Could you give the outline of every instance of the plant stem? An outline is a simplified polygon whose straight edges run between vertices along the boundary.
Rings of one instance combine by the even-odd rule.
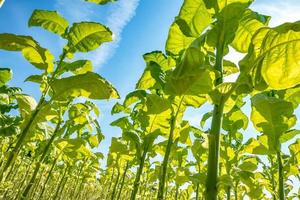
[[[33,174],[31,179],[23,193],[21,199],[22,200],[26,199],[34,182],[39,171],[40,167],[44,160],[46,156],[47,155],[51,145],[54,140],[59,129],[61,124],[61,122],[59,122],[56,127],[55,130],[45,148],[42,154],[42,155],[37,163]]]
[[[197,183],[196,190],[196,199],[194,200],[199,200],[199,183]]]
[[[182,96],[179,104],[177,108],[176,113],[172,112],[172,115],[170,121],[170,131],[168,141],[164,158],[162,165],[162,169],[161,176],[159,180],[159,185],[157,197],[158,200],[163,200],[164,198],[164,191],[166,179],[167,171],[168,167],[168,163],[171,151],[172,146],[174,141],[173,142],[173,137],[176,124],[176,121],[180,111],[180,108],[183,102],[184,98],[184,96]]]
[[[65,169],[61,179],[60,180],[59,184],[57,186],[54,198],[52,199],[57,199],[60,189],[62,185],[63,181],[64,180],[68,170],[68,165]]]
[[[43,106],[43,105],[46,100],[46,95],[48,94],[50,87],[48,84],[47,86],[43,92],[38,104],[37,105],[24,129],[22,131],[19,136],[17,140],[17,142],[14,148],[11,152],[9,152],[7,161],[6,162],[3,169],[0,174],[0,182],[2,181],[4,173],[5,173],[10,166],[10,165],[14,163],[16,158],[18,155],[21,149],[31,127],[36,117]],[[62,55],[60,59],[56,69],[52,75],[50,79],[50,81],[54,80],[59,68],[60,68],[61,64],[65,58],[67,52],[63,51]]]
[[[208,163],[208,167],[206,185],[206,200],[216,200],[218,192],[217,189],[217,182],[219,169],[219,160],[220,138],[220,134],[222,122],[223,113],[224,105],[224,101],[221,100],[221,102],[219,105],[215,104],[214,107],[212,119],[211,128],[209,135],[209,148]],[[219,38],[216,50],[216,58],[215,69],[220,72],[220,76],[216,80],[215,87],[223,83],[223,57],[224,41],[223,43],[224,33],[220,32]]]
[[[46,188],[47,184],[49,180],[53,170],[56,164],[57,160],[59,156],[58,155],[52,163],[52,165],[49,171],[46,179],[44,184],[43,185],[41,192],[38,198],[38,200],[40,200],[42,197]]]
[[[280,200],[284,200],[285,198],[284,185],[284,181],[283,166],[282,159],[280,151],[277,151],[277,155],[278,167],[278,171],[279,175],[278,179],[279,187],[279,198]]]
[[[115,183],[112,193],[111,198],[111,200],[114,200],[117,186],[118,186],[120,175],[120,170],[118,169],[117,177]]]
[[[136,194],[137,194],[140,183],[140,178],[143,171],[144,164],[146,156],[148,149],[148,147],[144,148],[143,154],[141,158],[137,173],[135,178],[133,190],[132,189],[130,200],[135,200],[136,198]]]
[[[126,166],[124,172],[122,176],[121,185],[117,196],[117,200],[119,200],[121,195],[124,184],[127,171],[129,167],[129,163],[127,160]]]
[[[162,171],[161,176],[159,180],[159,186],[157,198],[159,200],[163,200],[164,198],[164,190],[166,178],[168,162],[171,150],[171,149],[173,142],[174,126],[175,120],[173,116],[171,119],[171,125],[169,137],[168,141],[164,158],[162,165]]]

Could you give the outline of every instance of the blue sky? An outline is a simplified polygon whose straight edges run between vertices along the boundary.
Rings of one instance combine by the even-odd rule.
[[[65,41],[61,40],[57,36],[47,32],[39,28],[27,28],[27,22],[33,10],[38,9],[58,10],[63,15],[71,22],[82,21],[98,21],[110,27],[115,34],[115,42],[104,44],[100,49],[89,54],[77,54],[76,58],[88,58],[94,61],[94,70],[99,73],[113,83],[120,93],[123,99],[128,92],[134,90],[135,85],[145,66],[142,57],[143,54],[155,50],[164,50],[164,46],[168,31],[169,26],[178,12],[183,1],[181,0],[120,0],[116,3],[103,6],[99,6],[83,2],[79,0],[45,0],[41,1],[31,0],[7,0],[0,10],[0,32],[4,32],[27,35],[32,35],[42,46],[50,49],[53,54],[57,56],[61,53],[61,48]],[[0,67],[8,67],[13,69],[14,75],[13,79],[10,83],[11,86],[21,86],[25,92],[39,98],[39,90],[37,86],[31,83],[24,83],[25,78],[30,75],[39,73],[40,71],[29,65],[22,57],[20,53],[8,52],[0,51]],[[274,17],[271,21],[271,25],[274,26],[286,21],[295,21],[300,19],[300,0],[257,0],[252,7],[255,10]],[[120,130],[109,126],[109,125],[117,116],[110,116],[110,110],[115,101],[106,101],[98,103],[102,112],[100,119],[101,125],[106,138],[99,149],[103,152],[107,152],[111,136],[117,137],[121,134]],[[203,114],[211,109],[211,106],[207,105],[197,110],[189,110],[185,118],[191,120],[193,125],[198,125]],[[251,124],[245,135],[246,138],[257,135]],[[233,53],[227,56],[236,61],[243,56]],[[250,112],[250,107],[246,106],[244,110],[248,115]]]

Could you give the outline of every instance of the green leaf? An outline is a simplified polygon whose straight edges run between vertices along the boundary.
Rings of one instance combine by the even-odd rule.
[[[235,87],[235,83],[232,83],[226,82],[217,86],[214,90],[209,93],[209,97],[210,97],[214,105],[219,105],[226,102],[232,93]]]
[[[42,48],[32,37],[28,36],[22,36],[11,34],[3,33],[5,34],[0,34],[0,49],[3,49],[9,51],[21,51],[25,59],[31,63],[33,65],[39,69],[43,69],[48,71],[46,72],[52,72],[54,68],[54,64],[53,63],[54,57],[49,50]]]
[[[142,152],[141,145],[142,147],[141,142],[141,140],[137,133],[130,131],[127,131],[123,132],[123,135],[125,139],[127,139],[133,143],[135,147],[137,156],[138,156],[138,159],[140,159],[142,155],[141,152]]]
[[[101,24],[93,22],[82,22],[78,23],[74,23],[70,30],[68,34],[68,38],[69,44],[68,42],[69,51],[74,52],[78,51],[81,52],[88,52],[94,50],[99,47],[99,46],[105,42],[113,41],[112,40],[112,33],[108,28]]]
[[[250,158],[245,158],[247,159],[243,160],[242,164],[239,165],[239,168],[244,171],[247,171],[252,172],[256,170],[257,168],[258,162],[256,158],[254,157],[255,158],[251,157],[248,157]]]
[[[190,35],[194,37],[197,37],[202,34],[203,31],[209,26],[212,21],[212,17],[210,12],[207,9],[205,3],[201,0],[185,0],[182,6],[179,14],[176,19],[176,21],[180,21],[178,25],[181,25],[181,23],[185,23],[185,27],[188,28]],[[187,31],[182,31],[185,32]]]
[[[237,73],[239,72],[239,68],[232,62],[227,60],[224,60],[223,65],[223,76],[226,76]]]
[[[274,28],[262,28],[258,30],[253,38],[249,53],[248,54],[241,63],[244,70],[252,75],[254,86],[259,89],[266,89],[268,85],[270,89],[280,90],[290,88],[300,84],[300,61],[300,54],[297,50],[300,46],[300,22],[293,23],[286,23]]]
[[[243,15],[249,5],[249,0],[247,1],[227,2],[224,2],[225,4],[223,9],[217,15],[217,19],[216,24],[212,30],[211,29],[210,34],[213,39],[209,39],[213,42],[214,46],[216,46],[216,42],[219,40],[223,41],[225,45],[229,44],[234,40],[236,32],[239,26],[240,19]]]
[[[251,98],[252,109],[251,116],[251,121],[253,122],[254,126],[258,131],[262,132],[268,136],[269,144],[272,144],[276,149],[280,144],[279,139],[285,131],[289,130],[293,126],[294,126],[296,122],[296,118],[293,114],[294,111],[292,103],[273,97],[269,97],[263,94],[258,94]]]
[[[62,36],[63,35],[65,34],[68,28],[69,24],[67,20],[60,15],[55,11],[41,10],[34,10],[30,18],[28,23],[29,27],[34,26],[38,26],[42,27],[47,30],[51,32]]]
[[[128,107],[137,102],[144,99],[146,96],[146,92],[143,90],[138,90],[134,91],[128,94],[125,98],[123,105],[126,107]]]
[[[189,74],[185,74],[181,76],[176,76],[172,75],[167,77],[166,79],[167,79],[166,93],[173,95],[179,96],[184,95],[190,95],[197,96],[209,93],[212,89],[214,86],[215,74],[213,71],[209,70],[196,69],[195,68],[194,73]]]
[[[141,126],[147,133],[145,134],[149,134],[158,131],[163,134],[166,135],[168,134],[170,126],[169,120],[171,113],[170,105],[168,100],[153,94],[147,96],[147,99],[145,103],[146,105],[144,109],[139,116],[139,121],[141,122]]]
[[[29,116],[30,116],[32,111],[34,111],[37,105],[37,103],[34,98],[28,95],[24,94],[17,94],[16,97],[17,103],[18,101],[19,110],[23,119],[25,119]]]
[[[267,25],[270,19],[270,17],[251,11],[253,10],[247,9],[244,13],[239,23],[239,25],[235,35],[235,39],[233,41],[231,45],[238,51],[243,53],[247,53],[253,36],[257,30]]]
[[[89,2],[102,5],[106,4],[110,2],[114,2],[118,0],[86,0],[84,1]]]
[[[94,136],[90,136],[88,139],[89,145],[90,143],[91,148],[94,148],[99,146],[100,142],[97,135],[92,135]]]
[[[152,51],[154,52],[147,53],[143,55],[143,57],[146,63],[154,62],[160,66],[163,71],[165,71],[169,70],[176,65],[175,60],[170,57],[168,57],[165,55],[160,51]]]
[[[224,130],[226,130],[232,132],[236,132],[240,129],[242,129],[246,130],[246,129],[248,125],[248,118],[239,108],[235,107],[230,111],[231,112],[225,114],[224,117],[222,126]]]
[[[171,26],[169,31],[168,38],[166,44],[166,50],[167,54],[172,55],[178,55],[188,47],[194,40],[194,38],[185,36],[180,29],[179,25],[178,24],[174,22]]]
[[[151,61],[150,63],[147,63],[147,66],[144,71],[136,86],[137,89],[145,90],[150,89],[160,89],[162,88],[164,84],[163,75],[164,73],[160,66],[156,63]]]
[[[294,143],[289,146],[289,150],[290,150],[292,156],[291,156],[294,160],[295,158],[296,164],[297,162],[299,166],[300,160],[300,138],[298,139],[294,142]]]
[[[89,157],[93,154],[92,153],[85,145],[85,141],[82,139],[59,139],[54,142],[56,147],[63,152],[64,155],[68,157],[66,158],[72,161],[76,161],[84,158]]]
[[[43,75],[30,75],[30,76],[26,78],[24,82],[27,82],[28,81],[40,84],[43,82]]]
[[[122,112],[126,113],[130,113],[131,110],[128,108],[127,108],[119,103],[116,103],[113,107],[111,111],[112,116],[114,114],[116,114]]]
[[[300,130],[292,129],[294,130],[289,130],[285,132],[285,133],[281,135],[279,139],[280,141],[280,143],[284,143],[292,139],[300,133]]]
[[[205,124],[205,123],[208,119],[212,117],[213,113],[211,112],[207,112],[209,113],[205,113],[202,118],[200,122],[201,127],[203,128]]]
[[[269,148],[268,143],[268,137],[265,135],[258,137],[258,139],[250,138],[246,143],[244,146],[244,152],[252,154],[263,155],[268,155],[272,153],[275,153],[275,151],[272,152],[273,149],[274,151],[274,148],[272,149]]]
[[[123,130],[127,130],[132,128],[132,126],[129,121],[127,117],[123,117],[121,118],[120,118],[114,121],[109,125],[114,126],[116,126],[122,129]]]
[[[72,73],[77,75],[79,74],[83,74],[89,72],[91,72],[93,68],[92,63],[91,61],[87,60],[77,60],[79,61],[71,62],[62,62],[57,73],[57,74],[61,74],[65,72],[72,72]]]
[[[60,100],[65,100],[71,97],[77,97],[81,96],[86,97],[92,99],[102,99],[119,98],[119,95],[115,88],[107,81],[99,75],[95,73],[91,72],[87,72],[86,74],[83,74],[55,80],[50,84],[53,90],[53,99]]]
[[[13,73],[11,69],[7,68],[0,68],[0,87],[4,86],[7,82],[11,80],[12,78]]]

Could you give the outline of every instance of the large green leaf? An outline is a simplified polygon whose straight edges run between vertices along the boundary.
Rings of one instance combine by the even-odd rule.
[[[163,88],[164,82],[163,77],[164,73],[160,66],[156,63],[151,61],[150,63],[147,63],[147,66],[144,71],[137,84],[136,83],[136,88],[139,89],[145,90],[150,89],[159,89]]]
[[[204,2],[201,0],[185,0],[183,6],[182,6],[179,14],[176,18],[169,31],[168,38],[166,44],[166,50],[169,54],[173,55],[177,55],[190,45],[193,40],[201,35],[201,34],[209,25],[212,21],[212,17],[210,13],[207,9]]]
[[[216,17],[216,21],[215,25],[209,32],[209,41],[210,45],[215,46],[217,46],[217,41],[221,41],[226,45],[230,44],[233,40],[234,40],[236,32],[239,26],[239,24],[241,17],[244,13],[249,5],[248,1],[245,2],[231,3],[228,2],[227,6],[224,7]]]
[[[78,60],[74,62],[62,62],[58,70],[57,74],[61,74],[65,72],[72,72],[74,74],[83,74],[87,72],[91,72],[93,68],[92,63],[91,61],[87,60]]]
[[[61,36],[65,34],[67,29],[69,25],[68,21],[65,19],[55,11],[41,10],[34,10],[34,11],[31,16],[28,23],[29,27],[34,26],[38,26],[42,27],[47,30],[56,34],[61,35]]]
[[[212,21],[212,17],[210,12],[207,9],[205,3],[201,0],[185,0],[182,6],[179,14],[176,19],[176,23],[178,23],[182,31],[185,35],[190,36],[197,37],[202,34],[203,31],[209,26]]]
[[[160,66],[163,71],[165,71],[169,70],[176,65],[175,60],[170,57],[168,57],[165,55],[160,51],[152,51],[154,52],[147,53],[143,55],[143,57],[146,63],[154,62]]]
[[[57,140],[54,142],[56,147],[61,151],[62,151],[65,156],[66,156],[68,160],[75,161],[77,160],[86,158],[91,156],[92,154],[92,152],[86,147],[85,142],[83,139],[75,138],[77,139],[61,139]]]
[[[50,51],[41,47],[32,37],[28,36],[23,36],[11,34],[3,33],[5,34],[0,34],[0,49],[3,49],[9,51],[21,51],[23,54],[24,58],[37,68],[47,70],[48,72],[52,72],[54,67],[53,60],[54,60],[54,56],[50,53]]]
[[[138,90],[134,91],[128,94],[125,98],[123,105],[126,107],[128,107],[137,102],[143,100],[146,96],[146,92],[143,90]]]
[[[11,80],[13,74],[11,69],[5,68],[0,68],[0,87],[1,87],[6,84],[9,80]]]
[[[249,53],[241,62],[241,66],[245,72],[252,75],[254,86],[259,89],[264,89],[268,86],[272,89],[278,90],[290,88],[300,84],[300,68],[299,66],[300,54],[298,50],[300,46],[300,22],[296,22],[294,23],[286,23],[274,28],[262,28],[258,30],[253,38]]]
[[[65,100],[71,97],[77,97],[81,96],[86,97],[92,99],[102,99],[119,98],[119,95],[115,88],[107,81],[99,75],[95,73],[91,72],[87,72],[86,74],[83,74],[55,80],[50,84],[53,90],[53,98],[57,100]]]
[[[30,116],[32,111],[34,111],[37,105],[37,104],[36,100],[32,97],[28,95],[24,94],[17,94],[16,97],[17,103],[18,101],[19,111],[23,119],[25,119],[29,116]]]
[[[113,41],[112,40],[112,33],[108,28],[101,24],[93,22],[82,22],[78,23],[74,23],[70,30],[68,34],[68,38],[69,44],[68,42],[69,51],[74,52],[78,51],[81,52],[88,52],[94,50],[99,47],[99,46],[105,42]]]
[[[169,119],[171,114],[171,108],[170,110],[169,100],[165,99],[153,94],[154,95],[148,95],[145,104],[146,104],[144,109],[139,116],[139,120],[143,129],[144,130],[149,134],[158,131],[163,134],[167,134],[170,127]]]
[[[239,25],[235,35],[235,39],[233,41],[231,45],[238,51],[243,53],[247,53],[253,36],[257,30],[263,27],[268,24],[270,17],[251,11],[253,10],[247,9],[245,13],[243,15],[239,23]]]
[[[174,22],[171,26],[169,31],[168,38],[166,44],[166,52],[171,55],[178,55],[184,50],[192,43],[195,38],[193,37],[188,37],[183,34],[178,24]]]
[[[261,155],[268,155],[272,153],[275,153],[274,148],[271,146],[270,148],[268,144],[268,139],[267,135],[261,135],[263,136],[259,136],[258,139],[256,139],[252,138],[247,141],[243,147],[243,151],[247,153]]]
[[[166,92],[173,95],[179,95],[177,96],[186,95],[193,95],[197,96],[205,94],[208,94],[213,89],[215,77],[215,73],[211,70],[195,69],[193,74],[189,74],[177,77],[172,75],[168,77],[167,76],[167,81]]]
[[[258,94],[251,98],[252,107],[251,118],[255,128],[259,131],[268,136],[269,144],[272,144],[276,149],[280,144],[279,139],[281,135],[295,125],[296,118],[293,114],[294,111],[292,103],[273,97],[269,97],[264,94]]]

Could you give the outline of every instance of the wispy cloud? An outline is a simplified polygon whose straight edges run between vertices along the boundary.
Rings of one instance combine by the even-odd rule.
[[[122,38],[122,32],[125,27],[130,21],[135,14],[136,9],[139,3],[139,0],[120,0],[114,4],[110,4],[109,7],[110,11],[104,14],[99,12],[99,9],[96,9],[97,5],[88,3],[78,0],[56,0],[56,4],[55,8],[65,16],[72,22],[81,21],[100,21],[110,28],[114,34],[114,41],[112,42],[103,44],[100,48],[94,51],[87,55],[85,54],[83,55],[79,54],[78,57],[84,57],[89,59],[93,61],[95,67],[99,68],[112,57],[117,49]]]
[[[114,35],[114,42],[109,44],[105,44],[100,48],[94,52],[92,54],[92,59],[94,62],[95,66],[100,66],[106,62],[114,53],[118,46],[121,39],[121,35],[124,28],[135,14],[135,11],[138,5],[139,1],[140,0],[121,0],[116,3],[116,7],[110,15],[108,16],[106,25],[113,31]]]
[[[254,10],[266,15],[272,16],[270,23],[271,26],[276,26],[286,22],[292,22],[300,20],[300,11],[299,13],[300,7],[299,0],[277,0],[271,1],[267,0],[263,0],[261,1],[256,1],[253,6]]]

